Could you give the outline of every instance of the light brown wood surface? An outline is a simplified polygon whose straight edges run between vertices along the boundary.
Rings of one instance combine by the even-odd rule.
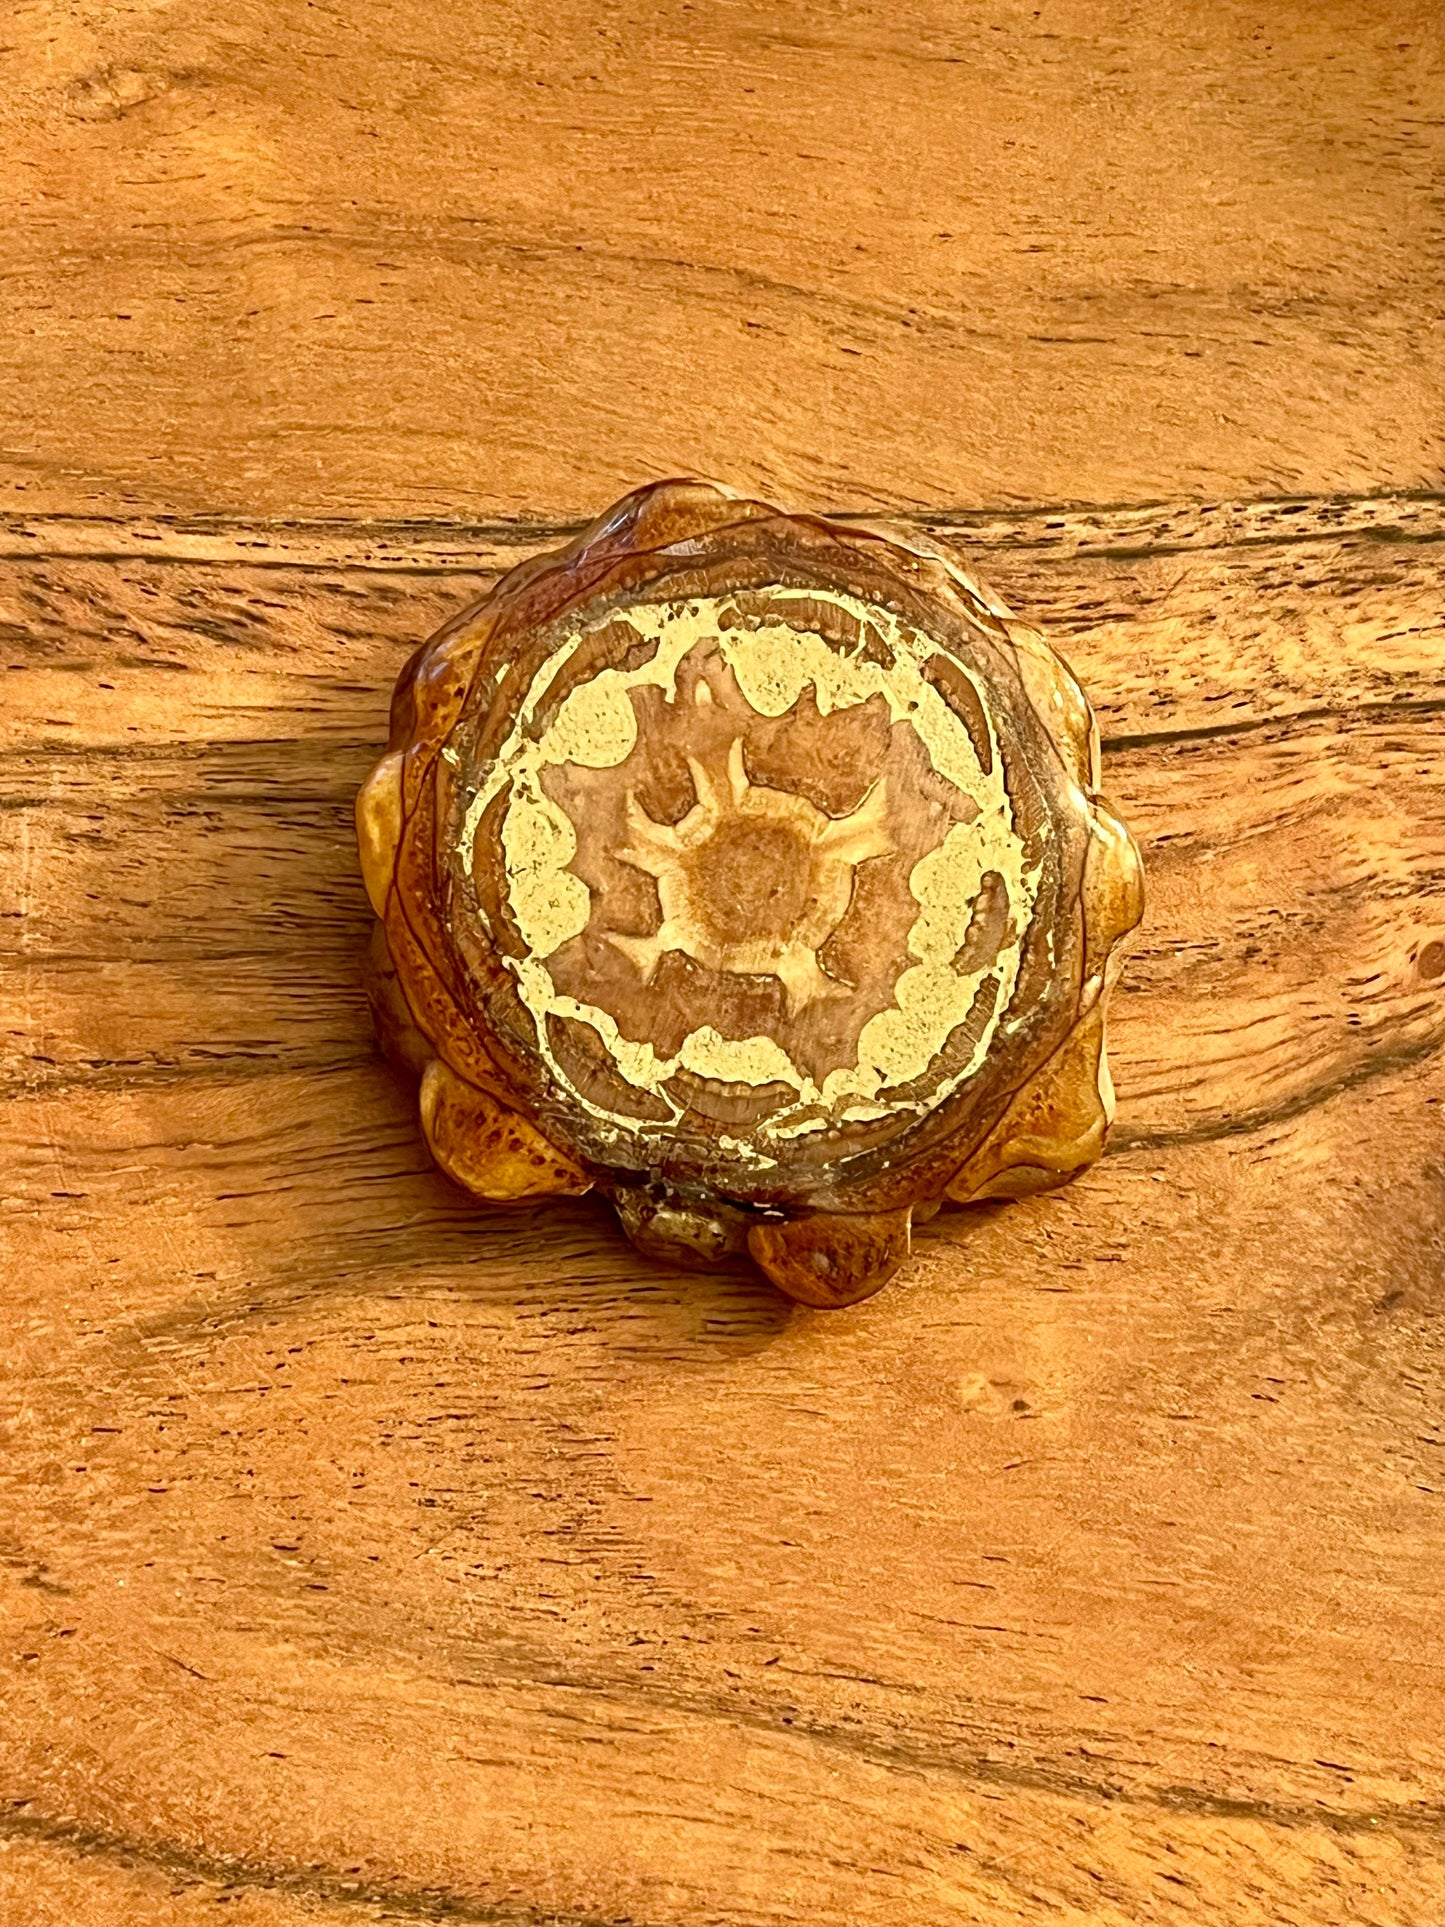
[[[4,632],[0,1312],[0,1924],[45,1927],[422,1920],[534,1927],[936,1927],[953,1922],[1428,1923],[1445,1916],[1445,1350],[1445,804],[1438,204],[1439,24],[1426,6],[1200,7],[560,9],[17,6],[0,26],[7,224],[0,236],[0,632]],[[359,982],[367,923],[349,816],[405,653],[505,567],[633,481],[683,467],[839,508],[898,505],[938,528],[1071,658],[1100,707],[1108,789],[1145,847],[1151,906],[1113,1005],[1119,1123],[1105,1161],[1060,1194],[936,1220],[903,1280],[849,1314],[794,1311],[755,1276],[675,1274],[640,1262],[597,1204],[482,1212],[429,1167],[407,1091],[376,1057]]]
[[[1246,0],[984,0],[815,5],[787,0],[676,0],[626,7],[521,0],[9,0],[0,34],[0,318],[0,501],[62,510],[119,500],[189,512],[590,514],[649,476],[696,472],[817,507],[1127,499],[1429,485],[1442,462],[1442,41],[1437,0],[1330,0],[1268,8]]]

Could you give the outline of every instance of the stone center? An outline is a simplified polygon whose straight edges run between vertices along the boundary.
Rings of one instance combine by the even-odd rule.
[[[724,818],[684,865],[683,902],[668,904],[669,890],[663,896],[664,913],[671,918],[677,912],[701,926],[714,945],[723,948],[784,940],[795,933],[808,907],[816,870],[811,848],[795,828],[754,814]]]
[[[783,984],[790,1014],[818,998],[846,996],[851,988],[827,975],[816,953],[847,912],[857,864],[894,848],[885,832],[886,788],[880,780],[851,814],[833,819],[800,794],[750,783],[739,737],[722,756],[688,759],[697,802],[676,825],[655,821],[630,794],[627,803],[628,842],[615,855],[655,878],[664,919],[651,936],[610,934],[609,939],[650,983],[663,953],[676,950],[718,972],[773,975]]]

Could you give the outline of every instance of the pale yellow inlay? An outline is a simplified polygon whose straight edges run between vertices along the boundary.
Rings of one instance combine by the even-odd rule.
[[[636,1088],[670,1101],[661,1086],[679,1070],[734,1083],[790,1085],[797,1098],[756,1130],[758,1140],[780,1142],[825,1127],[827,1118],[864,1120],[901,1107],[888,1094],[921,1076],[970,1009],[986,977],[999,979],[992,1013],[968,1062],[908,1107],[925,1111],[950,1094],[981,1064],[1012,993],[1039,877],[1026,864],[1002,777],[1002,760],[990,718],[991,770],[985,773],[966,727],[922,672],[930,657],[945,656],[978,686],[964,663],[886,611],[833,591],[776,589],[771,595],[781,620],[743,626],[728,596],[610,612],[657,647],[650,660],[631,670],[606,669],[571,692],[536,741],[530,734],[540,702],[586,632],[571,633],[537,674],[487,778],[467,811],[459,852],[469,866],[477,827],[492,797],[512,785],[502,835],[512,909],[531,955],[515,967],[521,996],[536,1022],[538,1047],[561,1084],[573,1089],[552,1054],[545,1023],[549,1014],[577,1019],[596,1029],[620,1074]],[[587,927],[591,909],[589,888],[565,867],[577,853],[573,825],[540,788],[542,771],[566,762],[599,769],[620,765],[636,745],[637,719],[628,691],[652,685],[676,701],[678,669],[689,651],[715,647],[749,704],[761,715],[782,716],[810,686],[823,716],[882,695],[892,720],[912,727],[938,773],[976,803],[978,813],[915,865],[908,882],[920,909],[907,941],[916,963],[900,974],[892,1007],[872,1017],[861,1031],[856,1064],[830,1073],[820,1088],[772,1037],[724,1038],[709,1024],[692,1031],[674,1057],[660,1057],[650,1044],[623,1038],[611,1013],[558,992],[545,959]],[[996,957],[972,973],[953,968],[984,876],[990,870],[1003,879],[1013,935]],[[890,665],[836,650],[822,636],[781,619],[789,602],[827,601],[855,623],[870,622],[892,652]],[[573,1091],[573,1100],[626,1136],[648,1128]],[[736,1153],[758,1163],[774,1160],[737,1140]]]

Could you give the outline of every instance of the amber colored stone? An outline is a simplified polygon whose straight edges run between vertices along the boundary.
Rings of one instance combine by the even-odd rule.
[[[1104,1049],[1104,1005],[1123,937],[1143,912],[1136,845],[1098,794],[1098,737],[1085,695],[1061,659],[943,550],[908,533],[794,515],[697,482],[638,489],[563,549],[522,564],[418,651],[397,681],[390,746],[357,799],[362,871],[380,922],[369,975],[378,1028],[388,1053],[422,1079],[423,1130],[441,1168],[481,1199],[514,1202],[600,1189],[641,1251],[673,1265],[736,1263],[744,1252],[801,1304],[836,1308],[875,1291],[908,1255],[911,1225],[949,1204],[1017,1195],[1062,1181],[1100,1154],[1112,1100]]]

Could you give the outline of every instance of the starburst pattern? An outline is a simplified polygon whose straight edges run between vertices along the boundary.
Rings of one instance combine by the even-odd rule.
[[[650,983],[664,953],[679,951],[714,971],[771,975],[782,983],[790,1016],[817,999],[847,996],[852,988],[826,973],[816,953],[847,913],[857,865],[894,850],[885,828],[887,804],[885,781],[876,782],[856,809],[844,817],[832,818],[800,794],[752,783],[747,775],[742,739],[735,736],[725,751],[687,759],[696,795],[694,806],[675,825],[655,821],[631,793],[627,799],[628,842],[616,856],[655,878],[664,919],[656,932],[646,937],[611,933],[609,939]]]

